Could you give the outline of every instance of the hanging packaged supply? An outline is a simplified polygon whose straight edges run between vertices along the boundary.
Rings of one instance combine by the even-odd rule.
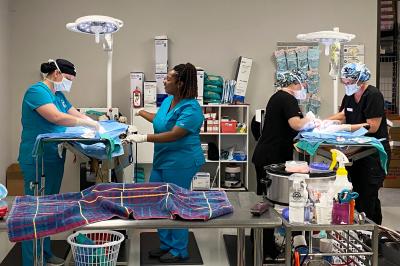
[[[320,81],[320,77],[318,73],[319,72],[313,71],[308,71],[307,74],[308,78],[307,83],[307,91],[312,94],[314,94],[318,92],[319,90]]]
[[[306,72],[306,70],[307,72],[309,67],[308,64],[307,55],[308,47],[298,47],[295,49],[297,57],[297,62],[298,68],[299,68]]]
[[[298,68],[297,61],[296,50],[294,49],[290,49],[286,50],[286,58],[288,69],[289,70],[293,70]]]
[[[277,72],[283,72],[288,70],[287,62],[286,61],[285,50],[281,49],[274,52],[274,55],[276,60],[277,68]]]
[[[313,48],[309,48],[307,52],[308,55],[308,59],[309,69],[312,70],[318,71],[319,65],[319,48],[317,47]]]

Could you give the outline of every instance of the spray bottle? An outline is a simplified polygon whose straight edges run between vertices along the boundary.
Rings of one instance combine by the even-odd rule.
[[[345,189],[352,190],[352,183],[348,181],[347,177],[348,173],[346,169],[345,168],[345,164],[349,162],[348,158],[341,152],[340,151],[335,149],[331,149],[332,157],[332,162],[330,168],[330,170],[334,170],[332,169],[336,166],[337,162],[339,165],[336,172],[336,178],[333,184],[333,189],[332,193],[334,197],[337,197],[338,193]]]
[[[305,180],[308,176],[303,174],[293,174],[288,178],[292,181],[292,185],[289,189],[289,223],[304,223],[305,213],[305,207],[307,202],[308,196],[308,192],[307,192]]]

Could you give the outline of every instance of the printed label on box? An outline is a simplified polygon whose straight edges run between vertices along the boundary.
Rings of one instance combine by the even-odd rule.
[[[154,81],[147,81],[145,82],[144,83],[144,107],[156,107],[157,91],[156,82]]]
[[[252,65],[252,59],[243,57],[240,57],[239,64],[237,72],[236,81],[236,85],[234,95],[234,100],[237,100],[241,102],[244,102],[244,98],[246,93],[248,83]]]

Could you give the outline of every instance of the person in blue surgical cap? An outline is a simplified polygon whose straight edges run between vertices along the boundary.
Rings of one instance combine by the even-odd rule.
[[[57,59],[41,64],[41,72],[44,79],[30,86],[25,93],[22,103],[22,115],[21,120],[22,126],[22,130],[18,161],[24,178],[24,189],[25,195],[35,195],[30,186],[36,179],[36,161],[32,154],[33,149],[36,138],[39,134],[50,133],[63,132],[66,126],[84,126],[99,130],[99,123],[80,113],[72,106],[63,93],[70,91],[72,83],[76,76],[76,71],[74,65],[70,62],[64,59]],[[44,147],[44,173],[46,178],[45,187],[45,194],[47,195],[59,193],[64,170],[65,151],[60,158],[56,143],[47,143]],[[22,241],[22,258],[24,266],[29,266],[33,265],[33,241]],[[53,255],[51,251],[49,238],[45,238],[43,252],[46,263],[57,265],[63,265],[64,260]],[[41,163],[38,163],[38,173],[41,173]],[[41,157],[37,159],[41,161]]]
[[[343,66],[341,70],[341,81],[345,88],[345,95],[341,104],[339,112],[328,119],[341,121],[342,125],[334,125],[335,129],[332,131],[355,131],[363,127],[368,130],[367,136],[379,139],[384,139],[382,143],[388,156],[388,165],[391,156],[385,111],[384,108],[384,98],[381,92],[374,86],[368,84],[371,74],[366,65],[357,63],[351,63]],[[354,191],[359,193],[359,197],[356,200],[356,208],[358,212],[365,212],[366,216],[377,224],[381,224],[382,220],[381,204],[378,196],[380,187],[382,187],[384,178],[386,174],[380,163],[380,159],[378,153],[373,154],[353,162],[352,166],[347,167]]]
[[[154,142],[154,152],[153,167],[150,178],[150,182],[163,182],[172,183],[184,188],[189,189],[193,177],[200,168],[205,162],[199,135],[204,116],[201,108],[197,100],[197,72],[195,67],[189,63],[178,65],[168,72],[167,77],[164,81],[165,91],[169,95],[162,103],[156,114],[141,110],[136,113],[153,124],[154,134],[144,135],[132,135],[128,137],[128,140],[136,142]],[[149,252],[150,257],[157,257],[162,263],[174,263],[186,260],[189,255],[187,250],[188,242],[188,229],[158,229],[161,244],[160,248]]]

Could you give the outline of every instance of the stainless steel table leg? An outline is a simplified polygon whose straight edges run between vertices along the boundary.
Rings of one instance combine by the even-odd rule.
[[[374,228],[372,234],[372,253],[373,251],[372,260],[372,265],[374,266],[378,266],[378,244],[379,246],[378,239],[379,230],[378,232],[378,226],[374,226]]]
[[[240,266],[245,266],[245,229],[243,228],[238,228],[237,231],[237,265]]]
[[[291,246],[292,236],[292,232],[290,228],[286,227],[286,237],[285,254],[285,262],[286,266],[291,266]]]
[[[262,266],[263,264],[263,229],[261,228],[254,228],[254,243],[253,241],[254,249],[253,247],[254,253],[254,266]]]

